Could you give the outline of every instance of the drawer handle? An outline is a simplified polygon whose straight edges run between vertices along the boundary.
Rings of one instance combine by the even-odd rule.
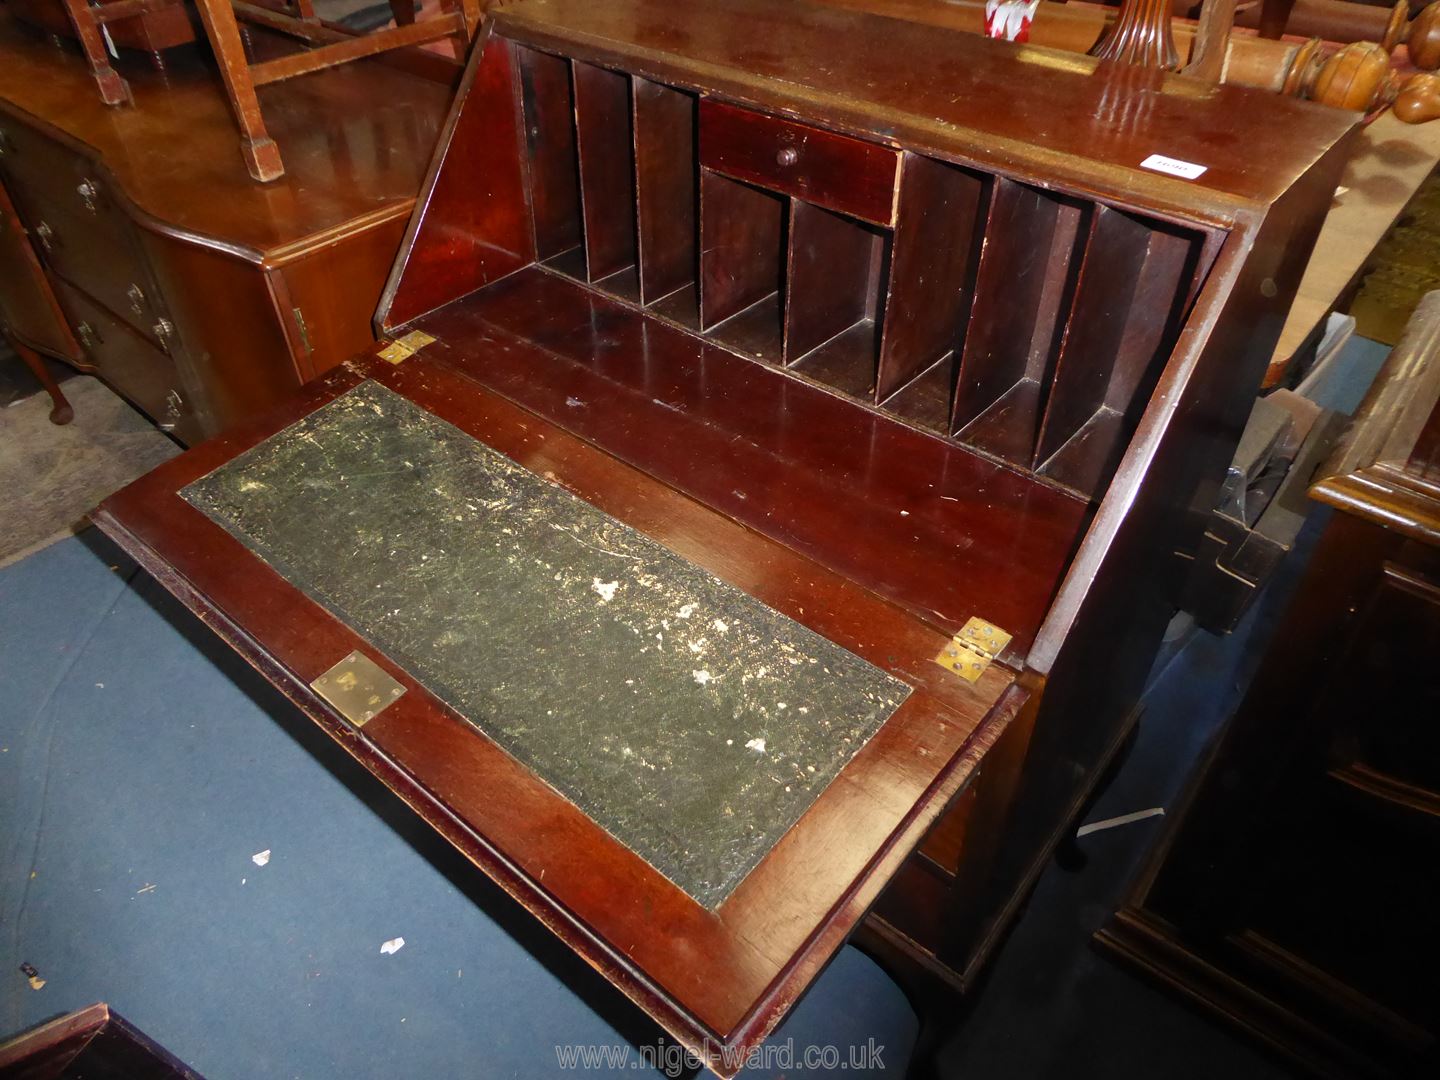
[[[799,153],[796,148],[787,146],[778,151],[776,157],[777,164],[783,167],[789,167],[794,165],[798,161]]]
[[[92,181],[86,178],[78,185],[77,190],[87,210],[93,214],[97,212],[97,206],[98,186]]]
[[[88,348],[93,348],[102,343],[103,339],[89,322],[80,322],[76,328],[77,335],[84,346]]]
[[[127,290],[127,297],[129,298],[131,307],[136,315],[142,315],[144,312],[144,306],[146,298],[142,289],[136,284],[132,283]]]
[[[184,403],[183,399],[177,390],[171,389],[167,395],[166,400],[166,410],[167,418],[174,420],[179,419],[182,413]]]
[[[46,222],[42,221],[37,224],[34,232],[36,237],[45,251],[48,252],[52,251],[55,243],[55,238],[53,229]]]
[[[174,330],[174,326],[168,319],[160,318],[152,327],[152,332],[156,338],[160,341],[167,352],[170,350],[170,340]]]

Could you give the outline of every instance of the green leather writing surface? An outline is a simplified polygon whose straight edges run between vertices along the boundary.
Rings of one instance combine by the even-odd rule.
[[[904,684],[376,383],[366,382],[183,490],[183,496],[245,545],[702,904],[717,907],[910,693]]]

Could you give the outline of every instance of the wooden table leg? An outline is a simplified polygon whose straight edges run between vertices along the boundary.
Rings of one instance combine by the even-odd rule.
[[[216,58],[241,135],[241,148],[250,174],[258,181],[275,180],[285,173],[277,146],[269,136],[264,124],[238,26],[229,0],[196,0],[196,4]]]
[[[33,350],[7,335],[11,346],[37,378],[52,400],[52,407],[49,418],[53,424],[62,425],[70,423],[74,416],[73,408],[65,397],[44,359]]]
[[[132,99],[128,84],[111,66],[99,25],[91,12],[86,0],[64,0],[65,8],[99,90],[102,101],[108,105],[120,105],[130,103]]]

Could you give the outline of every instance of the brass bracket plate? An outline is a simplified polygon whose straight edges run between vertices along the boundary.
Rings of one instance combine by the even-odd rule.
[[[404,694],[406,689],[369,658],[358,651],[353,651],[309,685],[352,726],[359,728]]]
[[[1012,635],[990,623],[972,616],[935,659],[943,667],[970,682],[976,682],[992,662],[1009,643]]]
[[[393,341],[377,353],[380,358],[397,365],[436,340],[433,336],[417,330]]]

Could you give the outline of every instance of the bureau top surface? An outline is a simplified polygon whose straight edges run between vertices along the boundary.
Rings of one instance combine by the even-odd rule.
[[[166,51],[167,72],[155,72],[145,54],[125,50],[116,66],[132,87],[134,106],[108,107],[102,103],[84,60],[73,47],[59,48],[0,10],[0,99],[90,147],[131,202],[163,225],[251,255],[278,256],[288,247],[328,237],[360,219],[408,212],[424,174],[451,95],[448,87],[369,60],[260,89],[264,119],[283,156],[287,174],[277,181],[261,185],[248,176],[219,74],[194,45]],[[275,46],[275,38],[257,29],[253,33],[262,48]],[[0,125],[15,123],[0,106]]]
[[[1228,212],[1238,204],[1268,205],[1284,191],[1354,125],[1359,115],[1248,88],[1223,86],[1057,51],[990,41],[976,35],[798,0],[719,0],[703,4],[678,4],[671,0],[524,0],[496,9],[496,26],[508,36],[616,65],[640,74],[814,120],[1032,179],[1059,179],[1083,192],[1121,194],[1162,209]],[[1205,167],[1193,181],[1140,168],[1153,154]]]

